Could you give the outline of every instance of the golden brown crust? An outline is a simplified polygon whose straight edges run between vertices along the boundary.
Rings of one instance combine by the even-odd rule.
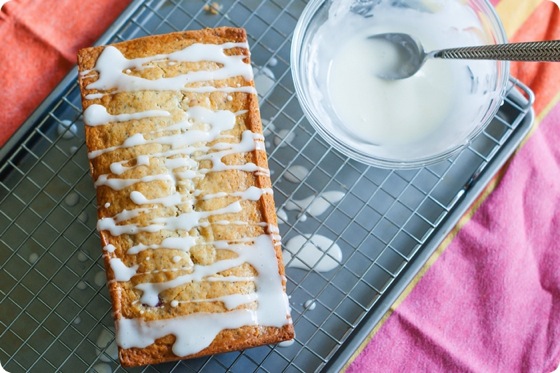
[[[255,284],[250,281],[232,283],[226,287],[210,282],[191,283],[159,293],[163,304],[154,307],[143,305],[139,301],[142,292],[134,288],[138,283],[167,281],[192,271],[192,264],[206,265],[228,255],[227,251],[214,249],[202,243],[214,240],[233,240],[268,233],[258,222],[265,222],[273,226],[277,225],[273,196],[264,193],[259,201],[240,201],[244,211],[237,214],[229,214],[208,218],[208,226],[196,228],[188,232],[169,231],[113,236],[106,229],[100,232],[103,247],[111,243],[116,249],[112,254],[105,253],[104,258],[115,319],[125,318],[141,318],[146,321],[177,317],[199,312],[226,312],[225,305],[221,301],[199,302],[181,302],[180,306],[170,307],[170,301],[201,297],[215,298],[234,293],[248,293],[255,290]],[[124,140],[137,133],[147,134],[159,126],[172,125],[189,106],[203,106],[213,110],[247,111],[237,116],[236,126],[227,134],[239,139],[243,130],[263,134],[256,94],[237,92],[227,94],[223,92],[197,93],[190,91],[163,91],[109,92],[86,88],[99,78],[94,66],[105,47],[91,47],[78,52],[79,80],[84,110],[93,104],[101,104],[111,113],[136,112],[153,109],[154,105],[170,113],[171,117],[156,123],[148,119],[131,120],[124,125],[114,126],[109,130],[104,126],[86,126],[86,144],[90,152],[122,144]],[[146,348],[119,348],[119,357],[123,366],[138,366],[241,349],[293,339],[293,326],[289,323],[282,327],[245,326],[237,329],[221,331],[211,344],[200,352],[188,356],[176,357],[171,348],[176,338],[171,335],[165,336]],[[216,44],[247,41],[244,29],[224,27],[159,35],[113,44],[127,59],[171,53],[196,43]],[[136,208],[130,197],[131,190],[139,190],[148,198],[159,198],[169,193],[169,186],[163,181],[153,181],[117,190],[104,185],[97,186],[98,218],[109,218],[120,212]],[[209,193],[241,191],[252,185],[258,188],[271,188],[270,178],[262,173],[251,173],[230,170],[210,173],[200,180],[194,181],[191,187]],[[90,169],[94,181],[104,174],[117,178],[111,172],[110,165],[115,162],[130,160],[124,165],[133,166],[138,155],[159,153],[170,148],[160,144],[152,143],[102,154],[90,160]],[[197,199],[194,205],[183,204],[175,206],[151,206],[150,213],[142,214],[130,221],[140,226],[147,225],[150,218],[175,215],[192,210],[209,211],[224,207],[236,200],[233,196],[208,200]],[[159,243],[166,237],[176,237],[190,235],[198,240],[188,255],[178,250],[146,250],[134,255],[127,255],[127,250],[134,245]],[[161,64],[133,73],[149,79],[180,74],[186,69],[217,68],[215,62],[180,63],[175,66]],[[269,169],[265,151],[256,150],[248,153],[226,155],[223,159],[224,163],[233,165],[251,162],[264,169]],[[138,265],[137,275],[129,281],[114,281],[115,276],[109,263],[111,258],[119,258],[127,267]],[[125,171],[122,176],[137,178],[159,172],[164,166],[155,156],[148,165]],[[249,265],[243,265],[221,273],[221,275],[252,276],[256,270]],[[216,85],[226,84],[255,85],[239,76],[226,81],[215,81]],[[224,219],[248,221],[247,226],[229,227],[217,222]],[[284,278],[280,243],[276,241],[275,248],[279,274]],[[227,53],[245,56],[244,62],[249,63],[249,52],[243,48],[232,48]],[[211,161],[199,161],[199,168],[211,167]],[[85,99],[88,94],[104,93],[96,98]],[[256,307],[250,304],[238,306],[242,308]],[[178,187],[180,193],[191,193]]]

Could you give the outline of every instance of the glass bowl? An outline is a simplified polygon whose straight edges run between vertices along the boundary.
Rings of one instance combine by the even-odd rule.
[[[414,77],[399,81],[379,81],[369,63],[376,59],[382,62],[392,57],[379,57],[383,51],[369,42],[368,35],[386,32],[403,32],[411,34],[421,41],[426,51],[445,48],[471,45],[498,44],[507,42],[503,27],[491,4],[484,0],[310,0],[303,12],[294,31],[291,50],[291,64],[296,93],[306,117],[321,136],[336,149],[350,158],[371,165],[387,168],[414,168],[434,163],[449,157],[467,145],[493,118],[499,109],[507,90],[510,64],[505,61],[466,61],[429,59]]]

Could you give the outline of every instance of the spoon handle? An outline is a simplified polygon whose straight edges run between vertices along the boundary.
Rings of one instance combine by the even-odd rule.
[[[433,58],[456,59],[470,59],[524,61],[560,61],[560,40],[553,40],[549,41],[527,42],[471,47],[453,48],[440,50],[433,53]]]

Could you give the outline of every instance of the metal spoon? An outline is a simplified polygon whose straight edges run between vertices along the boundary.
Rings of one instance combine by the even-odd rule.
[[[458,59],[506,60],[511,61],[560,61],[560,40],[503,44],[445,49],[433,51],[426,53],[421,43],[410,35],[402,33],[386,33],[369,36],[370,39],[381,40],[391,43],[398,50],[400,63],[396,66],[387,69],[377,74],[383,79],[394,80],[408,78],[415,74],[429,58]]]

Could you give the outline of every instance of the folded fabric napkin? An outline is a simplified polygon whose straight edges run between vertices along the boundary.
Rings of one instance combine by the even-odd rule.
[[[11,0],[3,5],[0,11],[0,41],[2,39],[0,63],[0,144],[1,147],[15,131],[37,107],[76,63],[76,50],[93,44],[130,2],[129,0],[114,1],[110,0],[84,1],[67,0]]]

